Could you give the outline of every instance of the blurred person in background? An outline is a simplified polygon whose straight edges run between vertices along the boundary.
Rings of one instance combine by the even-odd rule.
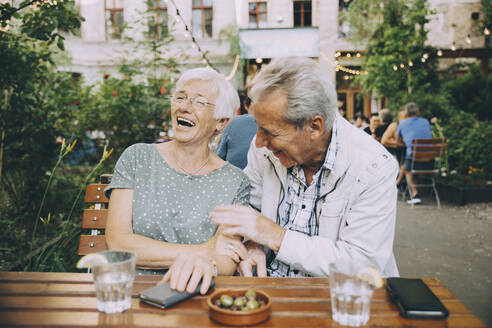
[[[225,128],[215,149],[216,154],[221,158],[241,169],[245,168],[247,164],[247,155],[252,139],[256,133],[257,125],[252,114],[252,109],[250,105],[251,101],[245,92],[242,92],[241,112],[244,110],[246,114],[234,117],[230,123]]]
[[[383,110],[379,111],[379,116],[381,124],[375,129],[375,136],[376,140],[381,141],[381,139],[384,133],[388,127],[393,121],[393,113],[388,109],[381,109]]]
[[[428,139],[432,138],[431,128],[428,120],[419,116],[419,108],[417,104],[411,102],[405,105],[406,119],[400,122],[397,129],[397,134],[399,137],[401,142],[403,141],[406,147],[406,153],[403,168],[405,174],[406,180],[409,185],[411,192],[411,199],[406,202],[410,204],[420,204],[422,201],[410,171],[412,162],[411,151],[412,139]],[[414,169],[421,170],[432,170],[434,167],[434,160],[427,162],[414,162]]]
[[[368,126],[363,129],[366,133],[370,135],[374,138],[376,138],[375,132],[377,127],[378,127],[381,125],[381,121],[378,113],[372,113],[370,117],[370,119],[369,126]]]

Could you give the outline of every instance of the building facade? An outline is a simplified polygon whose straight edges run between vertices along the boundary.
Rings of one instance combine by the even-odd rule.
[[[156,36],[171,35],[175,40],[165,46],[164,56],[175,56],[183,67],[194,67],[207,64],[205,57],[221,73],[233,76],[232,81],[238,89],[242,88],[262,65],[274,57],[298,55],[312,57],[320,61],[324,74],[337,86],[340,102],[349,119],[359,112],[368,115],[373,111],[377,111],[381,105],[376,100],[361,96],[360,91],[351,81],[351,75],[357,74],[364,51],[363,47],[352,44],[345,37],[349,27],[339,23],[339,13],[348,8],[352,0],[158,0],[151,1],[138,0],[77,0],[81,16],[85,18],[78,36],[68,37],[66,45],[71,57],[61,69],[82,74],[89,84],[102,78],[101,71],[116,73],[118,60],[132,58],[147,55],[135,49],[135,44]],[[478,29],[480,18],[480,0],[429,0],[429,4],[436,13],[429,24],[428,43],[444,52],[439,62],[442,67],[459,62],[477,61],[472,51],[467,58],[462,56],[467,51],[453,52],[453,49],[479,49],[484,47],[484,33]],[[242,59],[246,61],[245,69],[234,72],[234,56],[230,54],[228,42],[219,42],[219,33],[230,26],[238,28]]]

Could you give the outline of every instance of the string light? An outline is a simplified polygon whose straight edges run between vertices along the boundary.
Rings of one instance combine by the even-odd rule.
[[[400,64],[400,68],[402,68],[402,69],[406,66],[403,64],[404,63]]]
[[[413,67],[413,61],[410,60],[408,64],[410,66],[408,67]]]
[[[398,70],[398,66],[394,65],[393,68],[394,71],[397,71]]]
[[[263,60],[262,58],[256,58],[256,60],[255,60],[257,64],[260,64],[264,61]]]
[[[218,71],[210,61],[207,56],[206,52],[202,51],[202,50],[200,46],[191,32],[191,29],[181,15],[181,14],[174,0],[170,0],[176,10],[176,15],[175,20],[178,24],[180,20],[185,27],[185,31],[183,35],[185,39],[188,39],[191,35],[192,47],[193,49],[197,49],[198,51],[201,55],[202,59],[202,63],[208,67],[210,67],[217,71]],[[166,4],[169,0],[165,0]]]
[[[490,36],[490,30],[486,27],[484,30],[484,34],[488,36],[489,34]]]
[[[456,51],[455,41],[454,43],[453,41],[451,48],[452,51]]]
[[[437,56],[441,57],[442,55],[442,50],[439,49],[437,52]]]

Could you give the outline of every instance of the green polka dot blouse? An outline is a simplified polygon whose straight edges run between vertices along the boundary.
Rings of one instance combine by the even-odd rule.
[[[109,197],[112,190],[120,188],[133,190],[133,229],[134,233],[165,242],[185,244],[199,244],[208,240],[216,233],[217,225],[212,224],[209,215],[217,205],[237,203],[247,205],[249,201],[250,183],[248,177],[239,169],[228,163],[215,171],[204,175],[196,175],[190,179],[187,175],[177,171],[168,165],[161,156],[157,149],[155,144],[144,144],[140,143],[131,146],[125,150],[117,162],[110,185],[105,190],[105,194]]]

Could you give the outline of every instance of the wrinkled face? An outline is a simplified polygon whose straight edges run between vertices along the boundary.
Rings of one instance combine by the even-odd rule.
[[[177,90],[174,95],[171,107],[171,114],[173,130],[173,137],[176,141],[183,142],[204,142],[208,143],[214,134],[217,128],[218,120],[214,118],[215,107],[214,106],[217,96],[216,94],[211,92],[208,81],[196,80],[190,80],[183,85],[181,89]]]
[[[288,99],[286,94],[282,90],[277,90],[266,97],[261,101],[254,104],[254,116],[258,126],[256,138],[256,147],[265,147],[271,151],[280,161],[282,165],[288,168],[297,165],[301,165],[309,159],[307,155],[309,148],[310,140],[307,125],[300,130],[291,124],[284,121],[284,114],[288,105]]]

